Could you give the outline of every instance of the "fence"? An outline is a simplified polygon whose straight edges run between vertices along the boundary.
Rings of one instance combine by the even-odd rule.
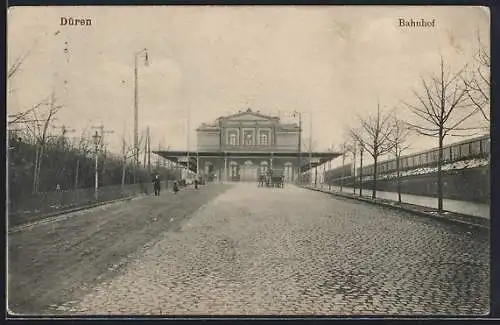
[[[486,203],[490,203],[490,172],[489,167],[480,167],[476,168],[455,170],[449,170],[443,171],[443,197],[449,199]],[[437,197],[437,177],[436,173],[430,173],[419,175],[409,175],[400,178],[401,182],[400,184],[402,193],[425,196]],[[397,178],[390,179],[377,179],[377,191],[397,192]],[[342,183],[346,187],[355,187],[359,188],[359,178],[348,177],[341,179],[336,179],[326,183],[326,185],[338,186]],[[371,180],[363,180],[363,190],[370,191],[374,188],[374,182]]]

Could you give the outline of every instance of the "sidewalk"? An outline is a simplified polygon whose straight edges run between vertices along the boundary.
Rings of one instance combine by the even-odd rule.
[[[446,199],[443,200],[443,206],[445,210],[442,214],[437,211],[437,198],[412,195],[406,194],[402,194],[402,203],[397,202],[397,192],[389,192],[377,191],[377,197],[375,200],[371,199],[371,190],[363,189],[363,196],[359,197],[359,188],[354,195],[354,188],[344,187],[341,193],[340,188],[332,186],[330,191],[326,185],[321,188],[320,184],[318,187],[310,186],[304,186],[305,188],[326,193],[330,193],[335,195],[400,209],[409,212],[429,217],[434,217],[482,227],[489,228],[490,224],[490,208],[488,204],[483,204]]]

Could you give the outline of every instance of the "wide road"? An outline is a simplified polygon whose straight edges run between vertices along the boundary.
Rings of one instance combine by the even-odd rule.
[[[137,205],[148,211],[146,215],[157,219],[158,227],[154,240],[144,248],[130,255],[124,262],[109,270],[85,288],[77,288],[78,295],[67,293],[65,303],[54,304],[42,312],[68,314],[229,315],[330,315],[375,314],[394,315],[431,314],[435,315],[464,314],[482,315],[489,311],[489,240],[487,232],[464,226],[421,217],[291,186],[281,189],[258,188],[253,184],[237,184],[216,196],[204,194],[212,200],[179,220],[179,226],[171,228],[164,225],[179,212],[168,213],[167,203],[140,200]],[[101,249],[110,257],[109,251],[120,250],[118,240],[110,247],[103,233]],[[72,266],[75,272],[93,261],[83,258]],[[130,229],[130,225],[118,224],[108,230],[119,232],[120,227]],[[39,254],[51,254],[54,250],[49,246],[46,250],[39,249]],[[60,275],[59,280],[67,284],[68,279]],[[155,208],[147,208],[143,202],[153,204]],[[38,277],[43,282],[43,269]],[[137,218],[146,218],[143,212]],[[108,231],[107,236],[116,236]]]

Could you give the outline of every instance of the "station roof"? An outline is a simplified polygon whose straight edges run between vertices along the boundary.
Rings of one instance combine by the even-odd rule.
[[[159,150],[157,151],[153,151],[153,153],[171,161],[184,167],[187,167],[187,157],[189,154],[189,166],[191,171],[196,172],[196,157],[217,158],[225,158],[223,157],[234,158],[243,157],[247,158],[251,157],[260,158],[285,158],[296,159],[300,156],[298,152],[275,152],[271,153],[267,152],[254,152],[240,151],[236,152],[214,151],[205,151],[201,152],[193,151],[181,151]],[[300,171],[305,172],[312,168],[325,163],[342,155],[342,152],[301,152],[300,155],[303,163]],[[311,163],[309,163],[309,157],[313,158],[311,159]]]

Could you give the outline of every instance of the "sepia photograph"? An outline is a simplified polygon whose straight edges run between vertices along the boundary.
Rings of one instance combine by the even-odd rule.
[[[6,311],[11,317],[64,316],[189,316],[278,316],[404,317],[409,316],[486,316],[490,311],[490,16],[488,7],[472,6],[67,6],[9,7],[7,13],[6,194]]]

